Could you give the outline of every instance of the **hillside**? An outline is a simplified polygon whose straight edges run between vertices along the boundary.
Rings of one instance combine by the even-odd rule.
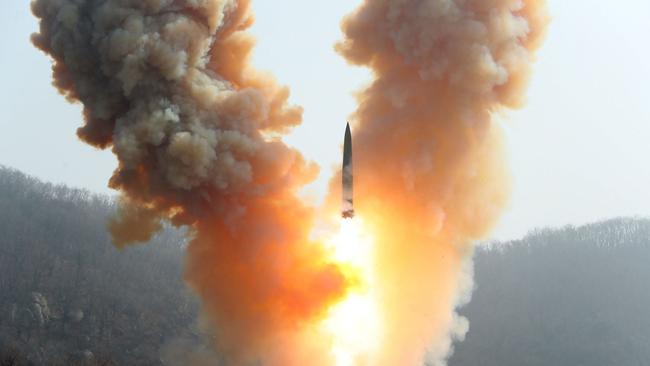
[[[197,305],[182,284],[182,237],[179,232],[169,229],[156,237],[150,245],[119,251],[112,246],[105,227],[107,217],[114,209],[114,204],[109,198],[80,190],[43,183],[16,171],[0,167],[0,348],[14,347],[26,353],[35,364],[69,364],[70,360],[87,358],[109,360],[119,365],[159,365],[159,350],[166,343],[189,332],[196,316]]]
[[[0,365],[4,366],[2,352],[12,348],[26,357],[31,365],[183,365],[188,362],[165,358],[165,348],[200,344],[201,335],[195,324],[199,305],[182,283],[182,259],[184,240],[180,232],[168,228],[148,245],[120,251],[113,247],[105,230],[106,219],[115,208],[112,199],[85,191],[44,183],[16,171],[0,167]],[[449,366],[606,366],[650,365],[650,318],[646,311],[650,306],[650,220],[617,219],[576,228],[534,231],[521,240],[494,244],[476,252],[476,288],[472,302],[460,311],[470,319],[470,330],[465,342],[458,344]],[[28,365],[26,361],[6,365]]]
[[[650,317],[647,312],[650,305],[650,220],[616,219],[577,228],[569,227],[557,230],[542,230],[533,232],[521,240],[505,243],[496,243],[491,250],[480,251],[476,257],[475,277],[477,286],[472,301],[462,312],[470,321],[470,330],[465,342],[458,345],[449,366],[550,366],[612,366],[650,365]]]

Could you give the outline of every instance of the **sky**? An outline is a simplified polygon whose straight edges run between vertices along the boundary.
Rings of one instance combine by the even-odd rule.
[[[497,117],[506,131],[509,163],[512,171],[513,191],[510,205],[493,234],[495,239],[515,239],[536,227],[577,225],[618,216],[650,216],[650,92],[650,49],[648,45],[650,2],[638,0],[549,0],[552,19],[545,45],[539,53],[528,95],[528,104],[522,110],[503,113]],[[304,123],[285,139],[321,166],[321,176],[304,191],[307,198],[316,202],[322,196],[331,173],[340,163],[341,146],[346,118],[356,109],[352,93],[368,82],[370,76],[365,70],[349,66],[334,52],[333,45],[341,36],[339,25],[341,18],[355,7],[359,0],[302,1],[297,0],[253,0],[257,20],[252,30],[259,40],[253,62],[258,68],[272,72],[282,84],[290,86],[292,93],[291,102],[305,107]],[[30,45],[29,35],[37,29],[37,23],[30,13],[28,0],[6,1],[0,14],[0,70],[3,84],[0,93],[0,164],[18,169],[47,181],[85,188],[94,192],[111,193],[106,184],[116,163],[110,151],[101,151],[85,145],[76,138],[75,131],[82,123],[81,106],[68,104],[50,84],[50,60]]]

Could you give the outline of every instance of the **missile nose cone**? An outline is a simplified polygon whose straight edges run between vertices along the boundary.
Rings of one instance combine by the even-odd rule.
[[[344,140],[344,148],[342,168],[342,218],[350,218],[354,217],[353,198],[353,175],[352,152],[352,140],[350,126],[347,122]]]
[[[346,165],[351,165],[352,153],[352,141],[350,126],[347,122],[346,127],[344,139],[344,148],[343,167],[345,168]]]

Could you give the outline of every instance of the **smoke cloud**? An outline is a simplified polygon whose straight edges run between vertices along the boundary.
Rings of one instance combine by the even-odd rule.
[[[40,20],[40,31],[31,37],[34,44],[53,58],[54,85],[70,102],[82,102],[85,125],[77,131],[82,140],[99,148],[111,149],[120,162],[108,185],[122,193],[120,213],[108,224],[116,245],[122,246],[148,240],[161,226],[162,219],[193,228],[186,263],[186,281],[202,297],[204,310],[215,328],[218,352],[232,364],[244,364],[263,359],[266,365],[288,365],[307,358],[320,345],[304,335],[307,326],[324,317],[328,306],[346,294],[346,279],[339,267],[327,260],[322,247],[309,241],[314,212],[297,198],[296,191],[315,178],[319,170],[278,138],[301,121],[301,109],[287,104],[289,89],[279,86],[271,76],[254,70],[248,62],[254,42],[246,30],[252,23],[248,0],[33,0],[32,11]]]
[[[121,192],[120,209],[108,226],[118,247],[146,241],[167,221],[190,228],[192,238],[187,251],[185,279],[203,300],[204,315],[215,333],[216,351],[227,365],[332,365],[331,341],[317,326],[356,284],[348,269],[332,260],[322,245],[311,238],[316,212],[299,199],[296,192],[316,177],[319,169],[281,141],[282,135],[301,122],[302,109],[288,104],[289,91],[270,76],[251,67],[249,58],[255,42],[247,32],[253,21],[248,0],[32,0],[32,12],[40,19],[40,31],[32,36],[35,45],[53,58],[54,85],[69,101],[82,103],[85,123],[77,135],[88,144],[113,151],[120,162],[108,185]],[[377,366],[444,364],[455,339],[463,340],[469,324],[453,310],[470,299],[473,242],[487,235],[508,199],[509,183],[499,128],[492,122],[492,113],[522,105],[533,58],[544,34],[547,18],[544,0],[367,0],[342,23],[345,38],[336,48],[350,63],[371,68],[375,79],[357,95],[359,107],[354,114],[355,209],[374,239],[374,280],[380,327],[379,346],[359,364]],[[328,202],[340,209],[340,176],[334,179]]]
[[[375,272],[382,326],[381,345],[368,364],[384,366],[401,365],[443,364],[452,351],[452,339],[463,339],[468,329],[468,321],[454,313],[454,308],[468,301],[472,288],[471,258],[474,242],[484,237],[493,226],[508,199],[509,181],[499,127],[492,120],[493,113],[522,106],[535,51],[541,42],[548,19],[544,0],[367,0],[342,22],[345,38],[336,48],[350,63],[370,68],[374,76],[372,83],[357,95],[359,107],[354,114],[355,196],[356,210],[375,237]],[[331,202],[338,197],[337,178],[333,180]]]

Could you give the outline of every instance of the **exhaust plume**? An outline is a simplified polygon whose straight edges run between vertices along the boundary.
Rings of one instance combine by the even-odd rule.
[[[118,214],[107,224],[118,247],[146,241],[167,221],[191,228],[185,275],[188,283],[202,298],[205,319],[214,331],[216,350],[226,365],[357,365],[378,366],[442,364],[452,351],[453,339],[463,339],[469,323],[454,312],[455,307],[469,300],[472,287],[471,260],[473,242],[487,235],[507,201],[509,184],[499,128],[492,121],[492,113],[521,106],[535,50],[540,46],[547,20],[544,0],[367,0],[343,22],[344,39],[336,48],[352,64],[369,67],[375,76],[371,84],[358,94],[359,109],[354,113],[355,219],[344,222],[339,256],[353,259],[347,264],[333,258],[326,245],[311,239],[316,214],[298,198],[297,191],[316,177],[319,169],[281,141],[282,135],[301,122],[301,109],[288,104],[289,91],[270,76],[252,68],[249,61],[254,42],[246,30],[253,23],[248,0],[32,0],[32,12],[40,19],[40,31],[33,35],[33,43],[53,58],[54,84],[70,102],[82,102],[85,125],[78,130],[79,138],[95,147],[112,150],[120,162],[108,185],[122,193]],[[354,328],[336,340],[337,332],[357,317],[362,320],[369,337],[354,337]],[[331,212],[339,213],[340,172],[330,192]],[[362,225],[374,242],[359,250],[353,244]],[[364,285],[373,289],[354,298],[347,295]],[[350,269],[355,262],[364,264],[363,274]],[[322,331],[323,322],[336,329],[332,334]]]
[[[506,108],[516,108],[522,105],[535,51],[541,42],[548,19],[544,0],[366,0],[343,23],[344,40],[337,45],[337,50],[352,64],[371,68],[374,78],[370,85],[358,93],[358,110],[353,114],[354,128],[356,210],[374,236],[375,280],[381,327],[380,345],[366,364],[379,366],[443,364],[451,353],[453,339],[463,340],[469,323],[454,312],[455,307],[468,301],[472,288],[471,259],[474,241],[485,237],[494,224],[508,199],[509,183],[499,127],[492,120],[491,115]],[[334,178],[329,202],[335,206],[340,178]]]
[[[161,226],[161,219],[192,228],[193,237],[188,249],[185,279],[203,299],[203,308],[216,333],[217,350],[229,364],[240,365],[263,360],[265,365],[299,364],[323,345],[305,334],[313,331],[307,327],[323,317],[328,307],[346,294],[347,280],[338,266],[328,260],[322,247],[309,241],[314,211],[299,200],[295,192],[316,177],[318,168],[282,142],[279,137],[301,121],[301,109],[287,104],[289,89],[279,86],[272,77],[254,70],[249,63],[253,40],[246,30],[252,23],[248,0],[33,0],[32,11],[40,20],[40,31],[32,36],[33,44],[53,58],[53,83],[70,102],[82,102],[85,124],[77,131],[80,139],[101,149],[111,148],[120,163],[108,184],[122,194],[118,215],[108,224],[115,243],[119,247],[148,240]]]

